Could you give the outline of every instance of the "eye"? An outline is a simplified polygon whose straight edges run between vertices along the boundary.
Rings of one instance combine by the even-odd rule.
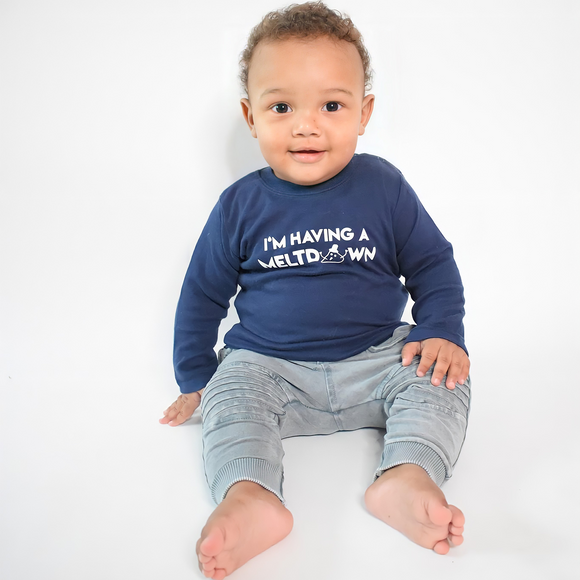
[[[342,108],[342,104],[341,106],[338,102],[330,102],[326,104],[325,104],[323,108],[323,110],[330,112],[335,112]]]
[[[284,114],[292,111],[291,110],[290,108],[287,104],[283,103],[278,103],[271,107],[273,111],[279,114]]]

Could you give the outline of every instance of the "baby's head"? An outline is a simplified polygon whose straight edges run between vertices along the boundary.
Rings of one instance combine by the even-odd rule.
[[[321,2],[310,2],[270,13],[254,28],[241,58],[241,79],[248,97],[242,100],[242,109],[253,136],[257,138],[264,157],[276,175],[281,179],[302,185],[312,185],[326,181],[344,169],[354,154],[358,137],[363,134],[373,109],[374,95],[365,95],[365,90],[370,87],[371,73],[369,56],[362,42],[362,37],[349,18],[329,9]]]
[[[244,90],[248,95],[248,73],[251,60],[256,48],[260,42],[272,42],[293,39],[311,39],[323,37],[331,38],[336,41],[342,40],[351,43],[357,50],[360,56],[364,72],[365,89],[370,91],[372,78],[369,53],[364,45],[362,36],[349,17],[329,8],[322,2],[308,2],[303,4],[294,4],[284,9],[268,13],[262,20],[251,32],[246,46],[240,57],[240,79]]]

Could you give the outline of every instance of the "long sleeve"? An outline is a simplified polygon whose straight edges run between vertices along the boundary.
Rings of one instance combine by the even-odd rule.
[[[451,244],[444,238],[420,202],[412,188],[402,179],[398,202],[394,214],[394,227],[398,261],[401,273],[405,278],[405,285],[414,301],[412,313],[417,325],[407,338],[407,342],[423,340],[429,338],[441,338],[451,341],[467,351],[464,340],[463,318],[464,314],[464,299],[462,282],[454,258]]]
[[[176,312],[174,343],[174,365],[176,379],[182,393],[194,392],[204,388],[217,368],[217,359],[214,351],[220,322],[227,314],[230,299],[236,294],[239,262],[229,251],[230,245],[224,242],[223,221],[221,204],[217,202],[196,245],[183,285]]]

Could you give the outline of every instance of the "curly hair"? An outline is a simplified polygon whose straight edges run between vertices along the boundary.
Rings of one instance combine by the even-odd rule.
[[[283,9],[268,13],[259,24],[254,27],[250,33],[246,47],[240,57],[240,80],[247,95],[248,76],[251,60],[256,48],[260,42],[285,40],[291,38],[312,39],[324,36],[353,43],[361,57],[364,73],[365,90],[371,89],[372,73],[369,53],[364,45],[362,36],[349,17],[329,8],[321,1],[293,4]]]

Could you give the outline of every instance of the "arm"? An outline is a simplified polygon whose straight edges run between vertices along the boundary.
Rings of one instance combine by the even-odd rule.
[[[439,385],[443,376],[447,374],[446,386],[451,389],[459,381],[461,385],[467,378],[470,365],[464,341],[463,319],[464,313],[463,285],[454,259],[451,245],[442,235],[407,182],[403,179],[394,218],[395,237],[397,246],[397,257],[406,286],[414,302],[412,313],[417,326],[411,331],[402,352],[402,364],[407,367],[415,355],[421,356],[417,374],[421,377],[435,363],[431,384]]]
[[[176,380],[183,394],[200,390],[205,387],[217,368],[217,358],[213,349],[217,341],[219,324],[226,315],[231,297],[236,293],[238,276],[239,260],[229,254],[229,244],[224,242],[223,222],[221,205],[219,202],[214,208],[198,241],[185,277],[176,312],[174,338],[174,364]]]
[[[224,243],[221,203],[217,202],[198,241],[185,277],[176,312],[174,342],[174,363],[175,375],[182,394],[164,413],[164,417],[159,421],[163,424],[178,425],[188,419],[199,405],[201,397],[201,392],[217,368],[217,358],[214,351],[220,322],[226,316],[230,300],[237,290],[238,267],[236,263],[236,257],[229,253],[229,244]]]

